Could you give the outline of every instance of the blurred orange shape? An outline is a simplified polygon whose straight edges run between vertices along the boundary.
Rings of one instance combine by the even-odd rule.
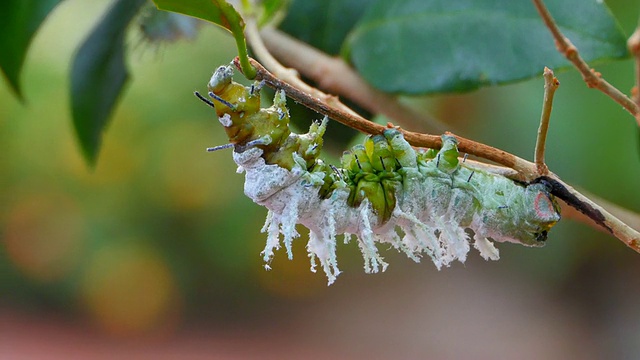
[[[116,241],[98,250],[89,260],[88,268],[85,272],[80,291],[81,299],[93,321],[104,331],[115,336],[133,336],[153,332],[158,329],[164,329],[171,324],[178,312],[178,295],[174,276],[162,257],[152,248],[137,244],[135,239],[128,239],[127,243]]]
[[[42,282],[51,282],[61,279],[77,266],[84,245],[85,235],[85,219],[74,199],[62,194],[36,194],[22,199],[9,208],[5,226],[5,236],[1,239],[10,258],[17,268],[29,277]]]

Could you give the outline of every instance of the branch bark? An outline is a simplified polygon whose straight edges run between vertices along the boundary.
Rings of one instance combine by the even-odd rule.
[[[544,67],[543,76],[545,82],[544,89],[543,105],[540,123],[538,131],[534,157],[534,161],[537,167],[538,174],[542,175],[546,175],[549,171],[544,158],[548,130],[554,95],[560,84],[551,69]]]
[[[319,113],[325,115],[347,126],[367,134],[380,134],[386,127],[372,122],[351,111],[345,111],[326,102],[325,100],[334,98],[314,88],[312,94],[301,90],[280,79],[270,72],[254,59],[249,60],[257,71],[256,79],[264,81],[267,85],[276,89],[283,89],[290,98]],[[459,140],[458,148],[462,151],[497,163],[517,171],[520,175],[516,180],[525,181],[531,181],[539,176],[534,164],[505,151],[452,134]],[[417,147],[438,148],[442,145],[440,136],[420,133],[400,129],[403,133],[406,140],[412,145]]]
[[[630,227],[600,206],[562,181],[557,175],[550,173],[546,176],[541,177],[535,164],[504,151],[471,140],[456,136],[459,142],[459,149],[463,152],[469,153],[500,164],[518,171],[517,180],[529,182],[544,180],[555,186],[554,194],[596,222],[600,227],[605,229],[635,251],[640,253],[640,232]],[[282,89],[290,98],[319,113],[327,116],[359,131],[370,134],[380,134],[386,127],[371,122],[352,112],[345,112],[326,103],[323,99],[330,97],[314,88],[314,92],[322,95],[317,97],[300,90],[284,81],[277,78],[256,61],[250,58],[251,64],[257,69],[256,79],[264,81],[267,85],[276,89]],[[437,148],[441,146],[440,136],[412,132],[400,129],[409,143],[414,146],[420,147]],[[236,68],[240,69],[237,57],[234,61]]]
[[[415,111],[400,103],[397,98],[380,92],[369,86],[342,60],[333,58],[274,29],[266,28],[259,32],[254,20],[247,19],[247,38],[257,56],[268,65],[269,69],[276,72],[276,77],[252,58],[251,63],[258,71],[257,79],[276,89],[283,89],[289,97],[316,111],[359,131],[369,134],[381,133],[386,127],[368,121],[343,104],[337,97],[329,95],[303,82],[296,71],[283,66],[276,58],[282,59],[286,64],[302,71],[304,75],[314,80],[322,87],[334,93],[346,95],[360,105],[372,112],[384,114],[406,127],[421,129],[415,119],[428,122],[437,130],[443,129],[439,122]],[[640,253],[640,234],[590,199],[593,195],[581,194],[548,170],[544,162],[545,139],[550,115],[553,93],[558,84],[551,71],[550,79],[545,75],[545,97],[535,156],[535,164],[502,150],[457,136],[460,151],[475,155],[502,165],[507,168],[490,169],[513,179],[526,182],[543,181],[553,185],[553,193],[576,211],[565,211],[565,216],[573,217],[612,234],[634,250]],[[636,56],[636,85],[633,99],[628,97],[606,81],[581,58],[575,46],[561,33],[545,6],[542,0],[532,0],[556,41],[557,48],[581,73],[587,86],[598,89],[620,104],[640,122],[640,26],[628,41],[629,50]],[[439,148],[441,144],[440,136],[419,133],[400,129],[409,143],[417,147]],[[640,227],[640,216],[613,205],[608,205],[614,212]]]
[[[588,87],[597,89],[604,93],[619,104],[631,114],[636,120],[640,127],[640,106],[622,92],[602,78],[601,74],[590,67],[581,57],[577,49],[568,38],[563,35],[542,0],[532,0],[542,19],[556,41],[556,45],[559,52],[567,58],[581,74]]]

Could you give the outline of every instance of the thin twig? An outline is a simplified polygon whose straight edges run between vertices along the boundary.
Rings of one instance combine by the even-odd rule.
[[[546,175],[549,171],[544,158],[545,153],[546,141],[548,130],[554,95],[556,90],[560,84],[551,69],[544,67],[543,77],[545,83],[544,88],[544,92],[542,112],[538,131],[534,157],[534,161],[537,167],[539,175]]]
[[[346,112],[323,101],[323,96],[317,97],[303,91],[276,77],[255,60],[251,59],[250,61],[257,71],[256,79],[265,81],[267,85],[277,89],[282,89],[290,98],[319,113],[327,116],[349,127],[367,134],[379,134],[384,131],[385,126],[374,123],[353,112]],[[458,147],[461,151],[489,160],[518,171],[520,176],[516,180],[531,181],[538,176],[535,164],[502,150],[455,135],[459,143]],[[413,146],[431,148],[441,148],[441,136],[418,133],[400,129],[403,133],[406,140]],[[316,89],[316,93],[324,94]]]
[[[599,204],[616,217],[633,229],[640,230],[640,216],[635,212],[612,203],[589,192],[583,189],[578,191],[595,203]],[[610,233],[607,229],[599,225],[592,219],[580,212],[576,209],[563,202],[561,208],[562,217],[565,218],[581,222],[593,228],[606,233]]]
[[[250,58],[251,64],[257,69],[256,79],[265,81],[268,86],[284,90],[289,97],[305,106],[357,130],[370,134],[377,134],[382,132],[386,127],[371,122],[355,114],[345,112],[329,105],[321,99],[304,92],[277,78],[256,61]],[[565,193],[563,199],[568,199],[574,207],[586,214],[600,226],[618,238],[635,251],[640,253],[640,233],[627,225],[582,194],[581,194],[565,183],[553,173],[549,173],[546,178],[553,184],[558,184],[557,188]],[[459,143],[458,147],[460,151],[475,155],[498,163],[518,171],[518,175],[514,179],[530,182],[538,178],[536,165],[507,152],[457,136]],[[441,144],[440,136],[416,133],[407,131],[401,129],[406,139],[411,145],[419,147],[439,148]],[[239,67],[238,59],[233,61],[238,69]]]
[[[599,225],[632,249],[640,253],[640,233],[626,224],[589,198],[574,189],[555,175],[552,175],[546,178],[556,182],[567,192],[563,195],[556,192],[552,192],[557,196],[593,220]]]
[[[542,0],[532,0],[545,24],[552,34],[555,40],[558,51],[566,57],[579,71],[588,87],[597,89],[604,93],[619,104],[637,119],[638,125],[640,125],[640,107],[626,95],[602,78],[601,74],[592,69],[581,57],[576,47],[561,32]]]

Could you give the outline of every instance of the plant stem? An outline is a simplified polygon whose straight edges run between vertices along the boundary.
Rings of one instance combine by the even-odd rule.
[[[561,32],[542,0],[532,0],[545,24],[552,34],[555,40],[558,51],[566,57],[576,68],[582,75],[583,79],[588,87],[597,89],[605,94],[618,103],[632,115],[635,117],[640,126],[640,107],[626,95],[602,78],[601,74],[590,68],[588,64],[583,60],[579,54],[578,49]]]
[[[255,78],[255,70],[250,66],[247,46],[244,33],[245,23],[243,19],[233,6],[225,1],[217,2],[219,8],[224,17],[228,22],[228,27],[232,33],[235,40],[241,66],[246,77],[249,79]]]
[[[546,175],[549,171],[544,159],[545,153],[546,141],[554,95],[560,84],[551,69],[545,67],[543,73],[544,83],[545,81],[542,112],[538,131],[534,157],[534,162],[537,167],[538,175]]]
[[[596,222],[602,228],[606,230],[636,252],[640,253],[640,232],[632,228],[587,197],[574,189],[555,175],[548,178],[560,185],[564,194],[557,192],[552,192],[557,196],[563,200],[569,205],[586,215],[592,220]]]
[[[265,81],[266,84],[274,88],[284,90],[288,96],[308,108],[337,121],[347,126],[367,134],[381,134],[386,127],[372,122],[351,111],[345,111],[329,104],[323,100],[331,97],[314,89],[316,93],[323,94],[319,96],[315,96],[303,91],[276,77],[255,60],[250,59],[250,63],[257,71],[256,79]],[[458,140],[458,146],[461,151],[487,159],[516,170],[523,173],[525,179],[532,180],[537,176],[534,164],[507,152],[455,135]],[[406,140],[413,146],[431,148],[439,148],[442,144],[440,136],[413,132],[400,129],[403,133]]]
[[[277,78],[256,61],[250,58],[250,62],[257,71],[256,79],[265,81],[268,86],[284,90],[287,96],[309,108],[355,129],[368,134],[380,134],[386,127],[371,122],[352,112],[346,112],[329,105],[320,97],[315,97]],[[640,233],[627,225],[597,204],[565,183],[553,173],[549,172],[545,178],[557,185],[557,190],[565,202],[590,217],[597,225],[618,238],[631,248],[640,253]],[[536,165],[502,150],[457,136],[459,150],[471,154],[493,161],[518,171],[518,175],[509,177],[521,181],[530,182],[539,178]],[[438,148],[442,145],[440,136],[412,132],[400,129],[406,139],[411,145],[419,147]],[[237,57],[234,61],[236,67],[240,69]]]

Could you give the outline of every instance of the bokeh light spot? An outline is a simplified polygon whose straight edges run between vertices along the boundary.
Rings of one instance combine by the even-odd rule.
[[[60,194],[35,194],[21,199],[8,209],[5,227],[5,236],[1,239],[11,260],[20,271],[37,281],[50,282],[58,280],[69,274],[77,265],[84,246],[86,221],[74,199],[66,195]]]
[[[91,257],[82,284],[80,295],[92,320],[105,332],[117,336],[131,336],[149,333],[153,330],[167,328],[178,312],[178,295],[174,276],[164,260],[153,248],[140,245],[132,245],[138,241],[131,239],[127,243],[115,242],[100,249]]]

